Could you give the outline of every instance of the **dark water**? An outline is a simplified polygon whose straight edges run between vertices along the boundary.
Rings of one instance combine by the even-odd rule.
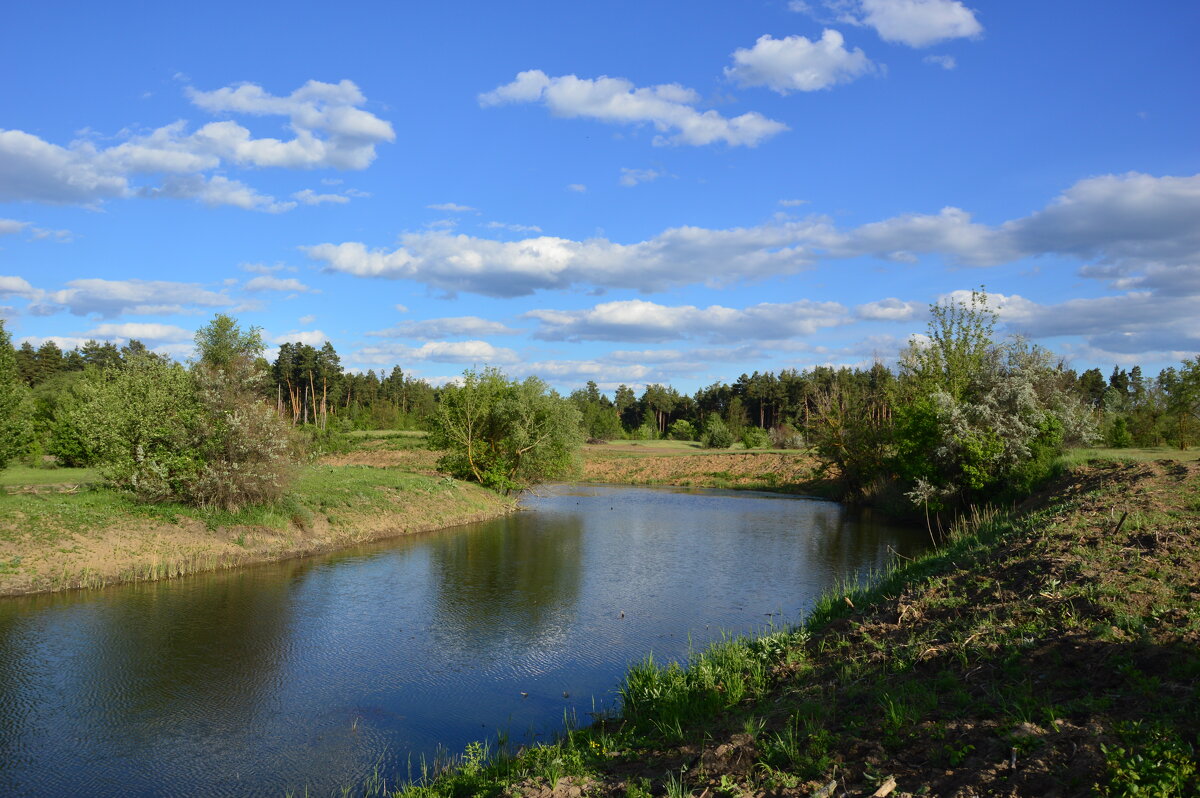
[[[835,578],[886,564],[891,548],[908,555],[920,549],[922,533],[891,527],[828,502],[720,491],[560,486],[527,501],[528,511],[498,521],[402,539],[329,556],[173,581],[53,596],[0,600],[0,795],[282,795],[286,791],[322,795],[359,781],[377,767],[391,781],[419,771],[421,758],[505,731],[514,739],[561,730],[564,715],[613,705],[615,689],[628,664],[652,651],[656,659],[681,658],[727,629],[742,631],[796,620]]]

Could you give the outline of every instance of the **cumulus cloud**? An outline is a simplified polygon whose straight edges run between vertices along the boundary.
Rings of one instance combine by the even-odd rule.
[[[110,340],[125,340],[136,339],[148,342],[173,343],[191,341],[194,336],[193,332],[174,325],[155,323],[117,323],[101,324],[83,334],[90,338]]]
[[[95,314],[105,318],[110,318],[126,314],[143,315],[194,312],[201,308],[227,307],[233,304],[228,295],[211,291],[198,284],[161,281],[128,280],[116,281],[94,278],[69,281],[64,289],[50,292],[35,291],[36,305],[31,308],[36,313],[51,313],[63,310],[79,316]]]
[[[270,339],[272,343],[279,345],[286,343],[300,343],[318,348],[322,347],[329,338],[322,330],[311,330],[301,331],[295,330],[284,334],[275,336]]]
[[[382,330],[367,332],[369,336],[408,338],[431,340],[458,337],[514,334],[520,331],[512,329],[501,323],[474,316],[461,316],[402,322],[392,327]]]
[[[36,296],[39,292],[24,278],[17,276],[6,276],[0,275],[0,296],[7,296],[30,297]]]
[[[31,225],[31,223],[10,219],[0,219],[0,235],[11,235],[19,233]]]
[[[588,190],[585,184],[572,183],[567,185],[566,190],[577,193],[584,193]]]
[[[665,171],[653,169],[639,169],[622,167],[619,181],[620,185],[627,187],[633,187],[640,183],[651,182],[666,175]]]
[[[542,103],[556,116],[568,118],[587,118],[613,124],[651,124],[660,134],[653,139],[656,145],[680,144],[701,146],[722,142],[730,146],[753,146],[787,129],[785,124],[767,118],[756,112],[749,112],[733,118],[726,118],[713,110],[701,111],[696,108],[700,101],[699,93],[678,84],[665,84],[639,88],[626,79],[606,77],[587,79],[571,75],[552,77],[538,69],[520,72],[514,81],[478,96],[480,104],[485,107],[514,103]]]
[[[793,273],[810,267],[811,261],[801,243],[812,236],[820,223],[781,221],[758,227],[717,230],[694,227],[671,228],[649,240],[626,245],[599,238],[581,241],[545,236],[509,242],[436,232],[412,233],[401,236],[401,246],[393,250],[369,249],[360,242],[328,243],[302,248],[312,259],[325,262],[325,269],[359,276],[416,280],[451,293],[465,291],[500,297],[526,296],[538,290],[567,288],[579,284],[656,291],[679,285],[701,282],[721,284],[735,280]]]
[[[292,194],[292,198],[302,204],[309,205],[319,205],[324,203],[343,204],[347,203],[351,200],[348,196],[337,194],[319,194],[310,189],[304,189]]]
[[[222,166],[364,169],[376,158],[376,144],[395,140],[391,124],[358,107],[367,101],[354,83],[344,80],[336,84],[310,81],[286,97],[277,97],[250,83],[207,92],[188,89],[193,104],[212,113],[287,116],[293,139],[255,138],[249,129],[232,120],[212,121],[189,134],[186,121],[177,121],[143,133],[127,134],[123,142],[103,149],[85,138],[62,147],[21,130],[0,130],[0,200],[95,205],[107,199],[135,196],[194,198],[202,202],[277,212],[295,207],[295,203],[279,203],[223,176],[206,177],[204,173]],[[301,202],[345,202],[340,196],[298,192]],[[152,175],[164,176],[162,184],[133,182]]]
[[[228,160],[260,166],[279,166],[297,168],[331,167],[341,169],[364,169],[376,158],[376,144],[394,141],[395,135],[391,124],[360,108],[367,100],[353,81],[343,80],[336,84],[311,80],[285,97],[273,96],[258,85],[248,83],[207,92],[188,89],[188,95],[196,106],[214,113],[226,112],[254,115],[287,116],[296,137],[288,141],[273,139],[253,139],[245,128],[230,122],[211,123],[200,130],[213,139],[215,150]]]
[[[541,322],[534,338],[557,341],[597,340],[659,342],[689,338],[713,340],[746,340],[781,339],[811,334],[822,328],[845,323],[848,313],[840,303],[805,300],[788,303],[762,303],[741,310],[715,305],[704,308],[692,306],[666,306],[643,300],[629,300],[603,303],[589,309],[568,311],[543,309],[528,312],[524,316]]]
[[[948,71],[953,70],[957,67],[957,62],[954,56],[946,55],[927,55],[921,60],[926,63],[939,66]]]
[[[244,287],[247,291],[254,292],[275,291],[302,293],[318,293],[320,292],[304,284],[300,280],[293,278],[279,278],[269,275],[263,275],[249,280]]]
[[[405,233],[395,249],[370,249],[361,242],[327,243],[302,248],[311,258],[324,263],[327,270],[365,277],[413,280],[450,293],[465,291],[504,298],[580,286],[657,291],[684,284],[719,284],[797,273],[824,259],[871,257],[904,263],[932,254],[956,265],[989,266],[1045,255],[1065,256],[1086,262],[1083,275],[1117,281],[1123,286],[1186,283],[1195,277],[1190,269],[1200,262],[1200,177],[1160,177],[1131,173],[1082,179],[1041,210],[994,226],[978,222],[964,209],[946,208],[933,214],[909,213],[843,230],[821,215],[799,220],[781,217],[758,226],[723,229],[678,226],[643,241],[624,244],[600,237],[582,240],[543,236],[507,241],[439,232]]]
[[[949,39],[977,37],[983,30],[974,13],[959,0],[825,0],[825,7],[836,12],[838,21],[873,28],[883,40],[916,48],[923,48]],[[793,6],[793,10],[812,11],[810,6],[797,8]]]
[[[734,65],[725,69],[726,77],[744,87],[765,86],[782,95],[795,91],[816,91],[852,81],[877,71],[876,67],[860,48],[846,49],[843,36],[835,30],[826,28],[820,40],[812,41],[802,36],[789,36],[783,39],[776,39],[769,35],[762,35],[751,49],[739,48],[732,55]]]
[[[228,205],[244,209],[278,213],[285,212],[296,207],[296,202],[281,202],[271,196],[262,194],[237,180],[232,180],[218,175],[209,179],[197,174],[167,177],[160,186],[143,188],[139,193],[143,196],[153,198],[193,198],[210,207]]]
[[[855,309],[855,313],[860,319],[869,320],[894,321],[906,321],[915,317],[923,308],[922,304],[915,302],[905,301],[895,298],[888,298],[859,305]]]
[[[353,359],[360,362],[376,364],[387,364],[413,360],[482,365],[505,365],[519,362],[520,358],[512,349],[497,347],[483,340],[454,341],[430,341],[417,348],[396,344],[365,347],[353,352]]]

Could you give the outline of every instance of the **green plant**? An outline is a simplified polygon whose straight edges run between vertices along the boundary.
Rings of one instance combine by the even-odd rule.
[[[1195,747],[1183,741],[1172,731],[1162,726],[1136,721],[1117,725],[1116,730],[1123,745],[1101,747],[1106,763],[1107,785],[1095,785],[1107,795],[1123,798],[1165,798],[1200,794]]]

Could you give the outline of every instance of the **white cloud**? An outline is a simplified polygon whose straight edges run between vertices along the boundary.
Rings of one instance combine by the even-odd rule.
[[[325,263],[325,269],[365,277],[413,280],[451,293],[461,290],[504,298],[583,285],[651,292],[688,284],[720,285],[799,272],[824,259],[871,257],[905,263],[933,254],[957,265],[989,266],[1042,255],[1068,256],[1088,263],[1083,275],[1138,284],[1137,280],[1161,283],[1189,279],[1182,270],[1200,262],[1200,177],[1160,177],[1133,173],[1082,179],[1041,210],[996,226],[975,222],[967,211],[949,207],[936,214],[905,214],[839,231],[828,218],[816,216],[801,220],[777,218],[760,226],[719,230],[695,227],[671,228],[647,240],[624,245],[601,237],[581,240],[544,236],[508,241],[434,232],[404,234],[397,249],[368,249],[362,242],[328,243],[303,248],[311,258]]]
[[[0,130],[0,200],[96,205],[106,199],[135,196],[191,197],[203,202],[276,212],[296,206],[266,198],[235,180],[216,175],[207,180],[203,173],[225,165],[264,167],[364,169],[376,158],[375,145],[395,139],[391,124],[358,107],[367,101],[351,81],[333,84],[310,81],[286,97],[275,97],[252,83],[205,92],[188,89],[192,102],[209,112],[285,116],[294,135],[293,139],[255,138],[247,128],[231,120],[211,122],[189,134],[186,121],[177,121],[143,133],[125,134],[123,142],[103,149],[85,138],[62,147],[20,130]],[[299,194],[300,201],[347,201],[339,195]],[[151,175],[166,176],[163,184],[132,185],[131,179]]]
[[[799,207],[810,203],[810,200],[800,199],[779,199],[778,204],[783,207]]]
[[[384,364],[416,360],[454,363],[504,365],[520,362],[519,356],[512,349],[496,347],[487,342],[478,340],[456,342],[436,341],[426,343],[419,347],[410,347],[397,344],[382,346],[365,347],[355,352],[352,359],[365,363]]]
[[[326,262],[326,269],[366,277],[415,280],[449,292],[466,291],[501,297],[524,296],[540,289],[560,289],[581,284],[655,292],[673,286],[703,282],[718,285],[738,280],[792,273],[808,268],[812,261],[799,243],[814,236],[823,223],[784,221],[756,227],[715,230],[693,227],[672,228],[648,240],[624,246],[602,238],[581,241],[545,236],[510,242],[433,232],[404,234],[397,250],[370,250],[362,243],[323,244],[301,248],[313,259]]]
[[[923,58],[923,62],[939,66],[948,71],[953,70],[957,67],[957,62],[954,56],[948,55],[928,55]]]
[[[292,194],[292,198],[305,205],[317,205],[325,203],[344,204],[350,201],[348,196],[337,194],[319,194],[310,189],[303,189]]]
[[[665,171],[652,169],[638,169],[622,167],[619,182],[622,186],[628,187],[632,187],[645,182],[651,182],[667,174]]]
[[[587,189],[586,185],[577,183],[567,184],[567,190],[578,193],[585,193]]]
[[[160,281],[126,280],[118,281],[91,278],[69,281],[66,288],[56,292],[36,292],[37,306],[30,308],[35,312],[45,314],[64,309],[75,315],[97,314],[102,317],[109,318],[125,314],[146,315],[189,312],[199,308],[227,307],[233,303],[227,295],[210,291],[197,284]]]
[[[787,129],[786,125],[769,119],[756,112],[749,112],[729,119],[712,110],[700,112],[695,106],[701,101],[697,92],[676,84],[666,84],[640,88],[622,78],[601,77],[593,80],[570,75],[551,78],[539,69],[518,73],[514,81],[479,96],[479,103],[485,107],[511,103],[541,102],[556,116],[571,118],[588,118],[615,124],[651,124],[660,133],[654,140],[655,145],[682,144],[700,146],[721,142],[731,146],[752,146]]]
[[[847,309],[838,303],[804,300],[788,303],[762,303],[741,310],[715,305],[704,308],[692,306],[666,306],[642,300],[628,300],[603,303],[589,309],[569,311],[551,310],[533,310],[524,315],[541,322],[534,338],[559,341],[604,340],[658,342],[688,338],[715,340],[747,340],[781,339],[811,334],[822,328],[838,325],[848,321]]]
[[[441,211],[461,213],[470,212],[477,212],[476,208],[451,202],[445,203],[426,205],[427,208]]]
[[[32,225],[30,222],[26,222],[10,219],[4,219],[0,218],[0,235],[11,235],[19,233],[26,228]]]
[[[250,279],[245,286],[245,290],[253,292],[270,291],[277,291],[301,293],[320,293],[294,278],[279,278],[269,275],[263,275]]]
[[[461,316],[402,322],[390,328],[367,333],[368,335],[380,337],[397,337],[423,339],[441,339],[453,337],[480,336],[513,334],[519,331],[510,328],[501,323],[484,319],[476,316]]]
[[[195,337],[193,332],[174,325],[154,323],[111,323],[99,325],[83,334],[89,338],[126,340],[137,339],[147,342],[157,342],[170,343],[190,341]]]
[[[784,96],[792,91],[814,91],[829,88],[840,83],[847,83],[876,71],[876,67],[861,49],[846,50],[843,35],[832,29],[825,29],[820,40],[812,41],[802,36],[790,36],[783,39],[775,39],[769,35],[762,35],[751,49],[738,48],[733,54],[734,66],[725,68],[725,76],[743,86],[765,86]]]
[[[301,317],[297,320],[300,324],[307,325],[311,324],[315,322],[317,318],[315,315],[310,314]]]
[[[28,281],[21,277],[17,276],[6,276],[0,275],[0,296],[35,297],[39,292]]]
[[[504,223],[496,221],[489,221],[484,227],[491,229],[502,229],[520,233],[541,233],[543,229],[535,225],[528,225]]]
[[[325,333],[320,330],[313,330],[301,331],[295,330],[284,334],[275,336],[269,340],[273,343],[279,345],[286,343],[300,343],[318,348],[322,347],[329,338]]]
[[[251,139],[244,127],[228,122],[211,123],[197,132],[211,137],[215,150],[228,160],[260,166],[280,166],[296,168],[331,167],[341,169],[364,169],[376,158],[375,145],[396,138],[391,124],[358,107],[366,103],[366,98],[352,81],[346,80],[333,84],[311,80],[286,97],[273,96],[253,83],[206,92],[189,89],[187,93],[194,104],[211,112],[230,112],[254,115],[287,116],[297,137],[287,142],[274,139]]]
[[[921,303],[905,301],[895,298],[888,298],[859,305],[855,309],[855,313],[859,318],[867,320],[896,321],[905,321],[913,319],[924,307]]]
[[[159,187],[144,188],[139,194],[152,198],[193,198],[211,207],[225,205],[271,213],[285,212],[296,207],[296,202],[281,202],[270,196],[261,194],[239,181],[217,176],[207,179],[200,174],[167,177]]]
[[[923,48],[949,39],[977,37],[984,30],[972,11],[959,0],[836,0],[832,2],[827,1],[825,5],[840,11],[839,21],[872,27],[883,40],[918,48]]]
[[[91,205],[104,199],[127,196],[129,192],[129,182],[123,175],[103,172],[94,162],[94,151],[84,147],[66,149],[19,130],[0,130],[0,201],[35,201],[59,204],[68,203]]]

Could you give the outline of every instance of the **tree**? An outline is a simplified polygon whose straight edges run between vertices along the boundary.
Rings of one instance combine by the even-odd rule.
[[[197,425],[193,444],[200,465],[187,488],[186,498],[195,504],[230,510],[278,498],[291,476],[290,469],[294,459],[292,442],[286,425],[273,406],[262,398],[262,388],[268,381],[268,369],[261,357],[264,347],[259,328],[252,327],[243,332],[234,319],[220,313],[209,324],[199,329],[195,335],[196,353],[193,375],[198,403]]]
[[[0,469],[5,468],[10,460],[25,451],[31,437],[30,410],[27,390],[18,371],[16,355],[11,345],[11,339],[4,326],[4,322],[0,319]]]
[[[480,372],[465,370],[461,384],[446,386],[431,424],[429,444],[432,449],[446,451],[438,462],[439,469],[456,477],[475,481],[488,487],[506,492],[545,480],[563,477],[573,470],[582,440],[579,413],[572,403],[562,398],[537,377],[530,377],[522,381],[510,381],[498,369],[488,368]]]
[[[969,303],[958,301],[932,306],[927,343],[912,343],[902,356],[901,396],[896,409],[894,465],[914,501],[932,508],[963,503],[1003,493],[1021,494],[1048,475],[1065,442],[1087,440],[1094,436],[1090,416],[1067,390],[1064,368],[1047,351],[1016,339],[1000,344],[992,338],[997,315],[987,307],[987,295],[973,291]]]

